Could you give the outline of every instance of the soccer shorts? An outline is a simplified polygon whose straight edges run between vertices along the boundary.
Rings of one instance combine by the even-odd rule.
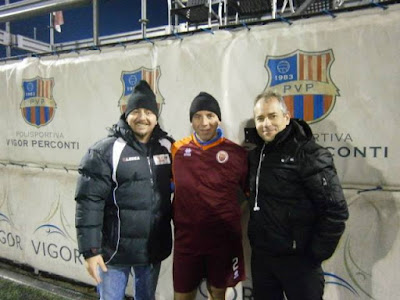
[[[220,289],[234,286],[239,282],[245,279],[245,272],[242,246],[241,241],[238,241],[236,246],[231,245],[227,245],[211,253],[205,254],[193,254],[180,252],[174,249],[173,264],[173,280],[175,292],[182,293],[188,293],[196,289],[200,284],[203,278],[206,278],[207,282],[212,286]]]

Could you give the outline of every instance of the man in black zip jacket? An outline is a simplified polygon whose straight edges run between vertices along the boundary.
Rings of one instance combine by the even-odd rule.
[[[259,139],[258,146],[249,153],[251,203],[248,233],[252,251],[251,262],[254,300],[283,300],[285,293],[287,300],[322,300],[324,288],[324,277],[321,263],[333,254],[345,227],[345,222],[348,218],[348,209],[330,152],[315,142],[310,127],[302,120],[291,119],[284,100],[280,95],[271,92],[267,92],[257,96],[254,108],[254,119]]]
[[[88,272],[96,281],[101,299],[124,299],[128,278],[132,268],[135,275],[135,300],[150,300],[155,298],[155,293],[161,262],[170,255],[172,246],[171,223],[171,161],[170,148],[173,141],[158,125],[158,108],[154,94],[147,82],[142,80],[135,87],[128,101],[125,111],[118,122],[111,128],[109,136],[95,143],[81,160],[75,198],[76,202],[76,226],[79,250],[85,258]]]

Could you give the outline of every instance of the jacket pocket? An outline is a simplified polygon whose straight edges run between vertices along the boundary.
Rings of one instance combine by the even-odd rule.
[[[116,245],[118,244],[119,236],[119,219],[112,215],[112,213],[107,213],[105,220],[104,218],[103,233],[103,243],[107,248],[116,249]]]

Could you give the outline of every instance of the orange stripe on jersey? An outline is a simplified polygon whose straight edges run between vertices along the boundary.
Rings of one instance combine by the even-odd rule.
[[[171,147],[171,151],[172,163],[174,162],[175,156],[177,152],[181,147],[186,145],[190,143],[192,140],[192,136],[189,136],[173,143]],[[175,176],[174,167],[172,167],[172,180],[175,184]],[[176,187],[176,184],[175,185]],[[175,192],[176,194],[176,191]]]
[[[195,137],[193,133],[192,135],[182,139],[176,142],[172,145],[171,150],[172,159],[174,159],[176,152],[183,146],[188,144],[192,141],[198,147],[205,151],[218,145],[224,142],[226,138],[222,137],[218,139],[214,142],[205,146],[200,144]]]
[[[216,146],[222,143],[225,139],[224,137],[219,138],[219,139],[212,143],[207,145],[201,145],[194,136],[192,133],[192,139],[195,144],[200,148],[205,151],[206,150]]]
[[[192,136],[188,136],[188,137],[182,139],[172,144],[171,151],[172,159],[174,159],[176,153],[181,147],[190,143],[191,140],[192,142]]]

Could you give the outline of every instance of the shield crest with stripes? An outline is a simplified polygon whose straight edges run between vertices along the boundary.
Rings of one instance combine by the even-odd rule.
[[[52,93],[54,82],[52,78],[48,79],[48,78],[35,77],[34,79],[24,80],[22,84],[23,92],[23,99],[20,105],[21,112],[24,119],[27,123],[38,128],[45,125],[49,124],[52,120],[54,116],[56,108],[56,103],[53,97]]]
[[[123,71],[121,75],[121,80],[123,84],[123,92],[121,97],[119,100],[118,105],[120,108],[121,115],[125,111],[128,99],[137,83],[141,80],[145,80],[150,86],[154,93],[155,93],[159,111],[159,114],[161,114],[162,105],[164,104],[164,99],[159,90],[158,83],[161,73],[160,67],[156,67],[155,69],[148,69],[143,67],[133,71]]]
[[[332,81],[330,74],[330,69],[334,61],[334,57],[332,49],[319,52],[308,52],[297,50],[292,53],[281,56],[267,56],[265,66],[268,72],[269,79],[265,90],[270,90],[281,94],[284,98],[292,117],[302,119],[310,123],[318,122],[328,116],[335,104],[336,96],[339,96],[339,90]]]

